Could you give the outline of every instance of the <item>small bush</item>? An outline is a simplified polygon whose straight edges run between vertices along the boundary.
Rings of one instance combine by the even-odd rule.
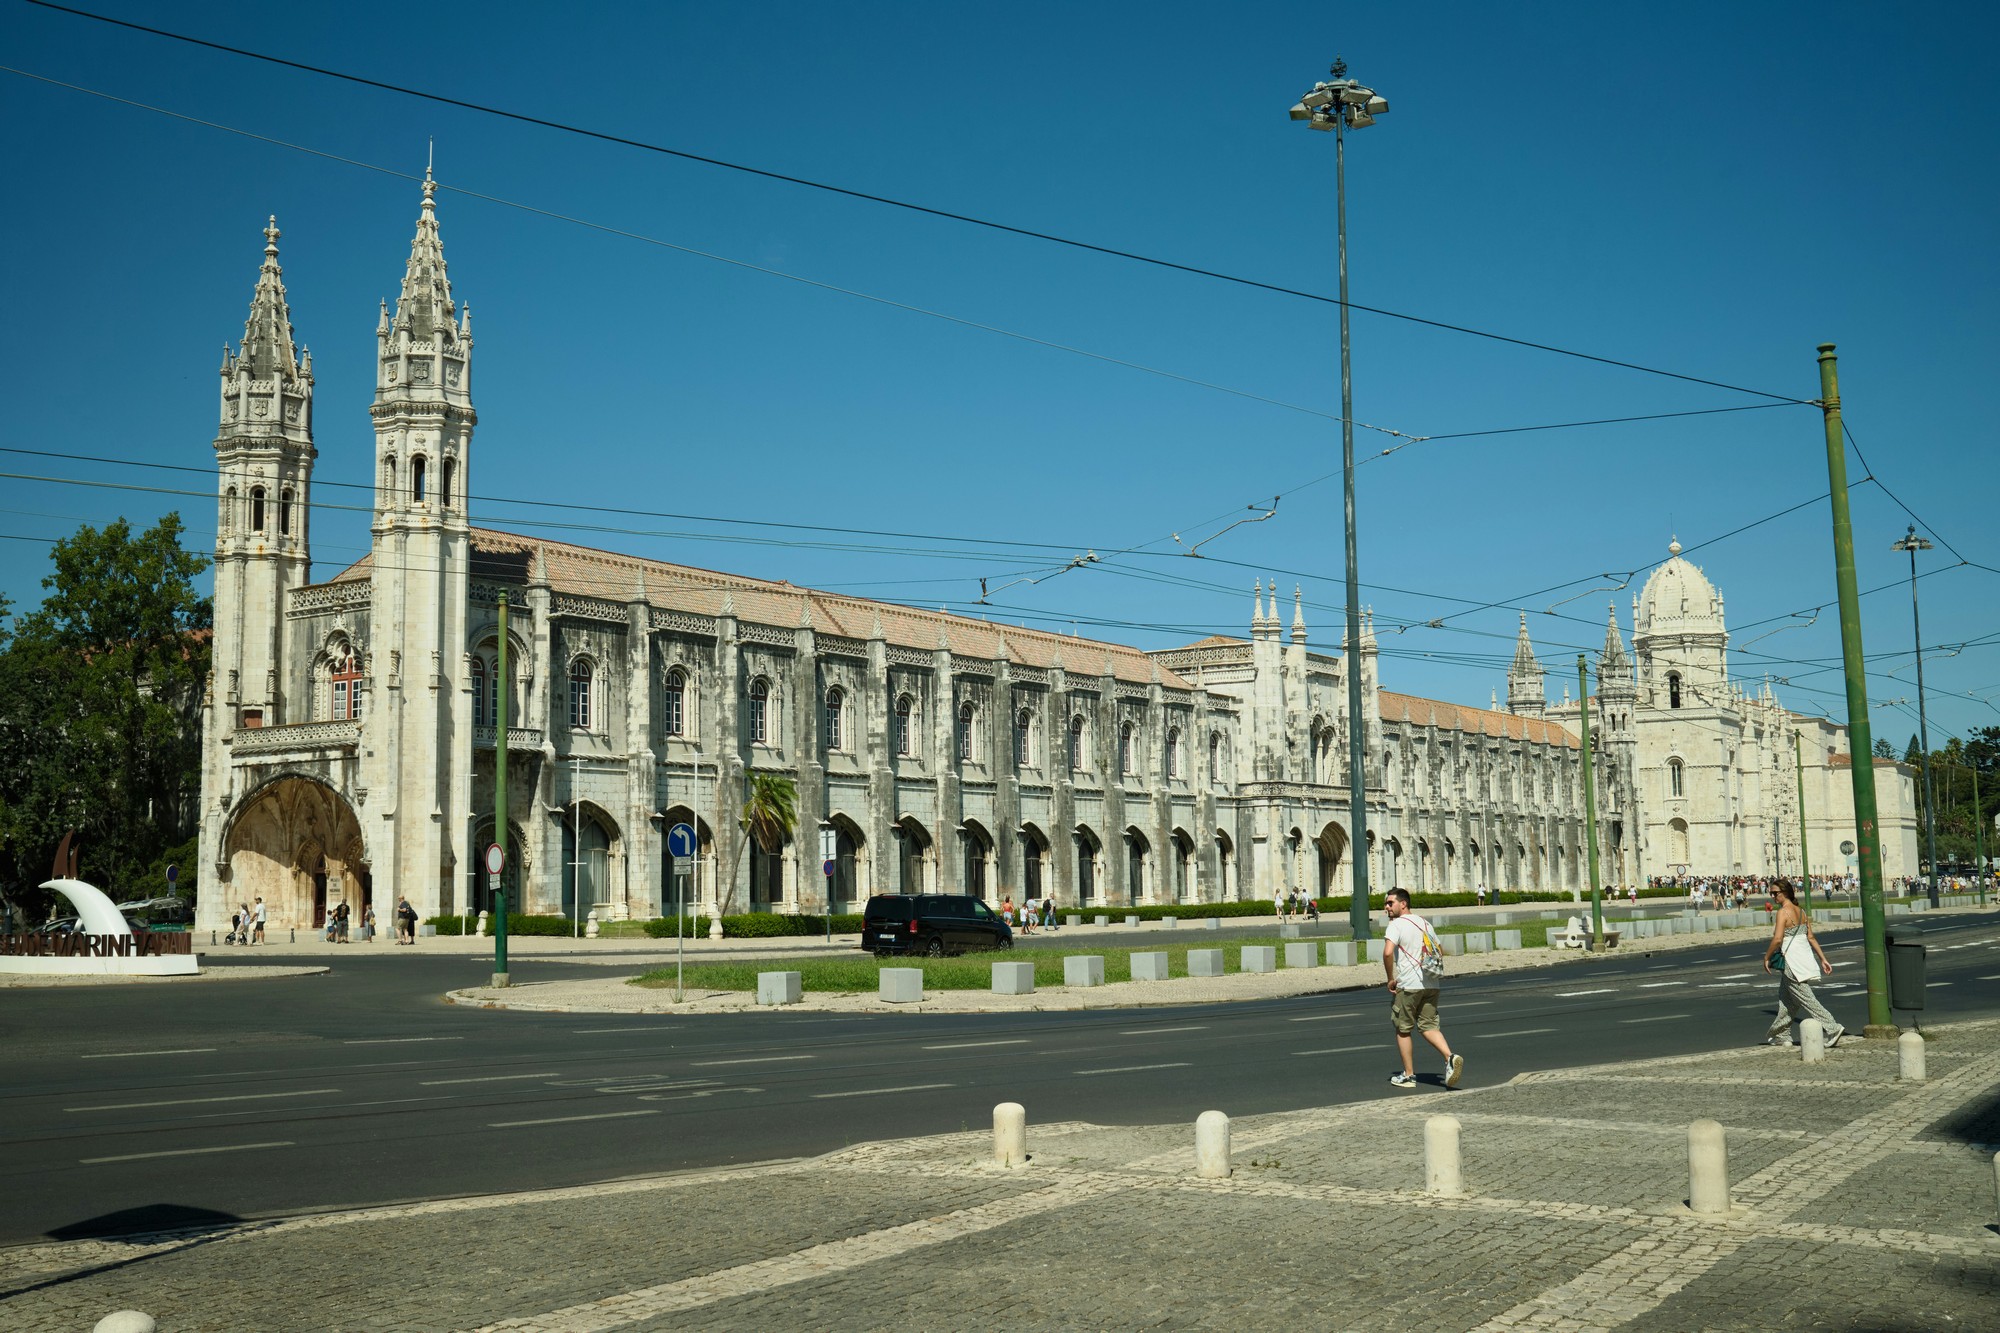
[[[506,919],[509,936],[535,936],[566,937],[576,933],[576,926],[570,917],[558,915],[530,915],[510,913]],[[430,917],[426,923],[435,926],[439,935],[472,935],[478,933],[478,914]]]

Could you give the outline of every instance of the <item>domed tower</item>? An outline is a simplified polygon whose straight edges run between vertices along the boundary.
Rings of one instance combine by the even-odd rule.
[[[1652,708],[1668,710],[1721,707],[1728,699],[1724,603],[1714,586],[1696,566],[1681,557],[1681,546],[1676,539],[1669,544],[1670,558],[1650,575],[1635,605],[1634,647],[1638,658],[1637,688],[1641,702]]]
[[[1545,674],[1534,653],[1528,630],[1525,611],[1521,615],[1516,651],[1508,676],[1509,691],[1508,711],[1517,715],[1542,717],[1546,709]]]

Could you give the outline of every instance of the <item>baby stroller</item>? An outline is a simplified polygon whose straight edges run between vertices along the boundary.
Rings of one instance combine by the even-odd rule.
[[[225,937],[224,944],[229,945],[248,944],[244,918],[241,913],[232,913],[230,930]]]

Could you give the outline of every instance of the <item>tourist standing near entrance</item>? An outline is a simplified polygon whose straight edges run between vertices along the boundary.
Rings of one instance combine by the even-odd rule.
[[[265,943],[265,934],[267,922],[267,907],[260,895],[256,898],[253,910],[253,919],[254,931],[253,942],[260,945]]]
[[[1790,1029],[1793,1024],[1812,1017],[1823,1024],[1827,1048],[1837,1046],[1845,1030],[1816,998],[1809,983],[1830,972],[1831,966],[1798,902],[1792,884],[1780,880],[1771,887],[1771,901],[1775,909],[1774,930],[1763,960],[1764,970],[1771,973],[1774,954],[1778,958],[1781,971],[1780,1004],[1778,1014],[1767,1033],[1765,1044],[1787,1046],[1795,1044]]]
[[[1439,1025],[1438,1001],[1443,969],[1443,953],[1429,922],[1410,912],[1408,891],[1395,887],[1385,894],[1385,912],[1390,921],[1384,936],[1383,955],[1388,989],[1392,996],[1392,1019],[1403,1068],[1389,1080],[1400,1089],[1416,1087],[1412,1033],[1417,1032],[1446,1059],[1445,1088],[1458,1088],[1464,1065],[1463,1057],[1453,1053]]]
[[[398,934],[398,944],[413,945],[415,941],[417,913],[405,897],[400,897],[395,912]]]

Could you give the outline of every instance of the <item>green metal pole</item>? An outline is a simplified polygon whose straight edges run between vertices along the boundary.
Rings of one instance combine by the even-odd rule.
[[[1795,763],[1797,774],[1801,844],[1801,862],[1803,882],[1803,909],[1806,916],[1810,919],[1812,887],[1810,870],[1801,741],[1799,733],[1795,729],[1794,737]]]
[[[506,595],[502,590],[498,600],[498,639],[495,670],[496,720],[495,781],[495,821],[494,840],[504,851],[507,847],[508,813],[506,766],[509,698],[510,694],[507,658],[508,640],[508,607]],[[494,885],[495,954],[493,983],[497,988],[509,985],[507,945],[508,904],[503,879],[497,876]]]
[[[1577,660],[1579,684],[1582,778],[1586,816],[1587,860],[1592,912],[1592,931],[1595,949],[1603,950],[1603,929],[1598,842],[1589,720],[1590,698],[1587,680],[1587,660],[1585,654],[1579,654]]]
[[[1885,927],[1881,854],[1871,732],[1865,683],[1863,650],[1834,344],[1822,344],[1817,348],[1832,517],[1834,551],[1848,713],[1849,741],[1863,927],[1868,1014],[1865,1036],[1887,1038],[1899,1035],[1891,1013],[1887,984]]]
[[[1345,217],[1344,156],[1345,106],[1338,106],[1335,119],[1340,358],[1342,402],[1342,450],[1344,489],[1345,621],[1345,671],[1349,738],[1349,778],[1350,848],[1353,865],[1350,924],[1353,939],[1360,941],[1370,938],[1370,897],[1365,776],[1366,739],[1362,681],[1363,659],[1359,598],[1346,226]]]
[[[1975,882],[1981,907],[1985,906],[1986,888],[1986,856],[1983,836],[1984,818],[1979,795],[1977,759],[1973,756],[1970,761],[1973,808],[1973,819],[1976,846],[1975,863]]]

